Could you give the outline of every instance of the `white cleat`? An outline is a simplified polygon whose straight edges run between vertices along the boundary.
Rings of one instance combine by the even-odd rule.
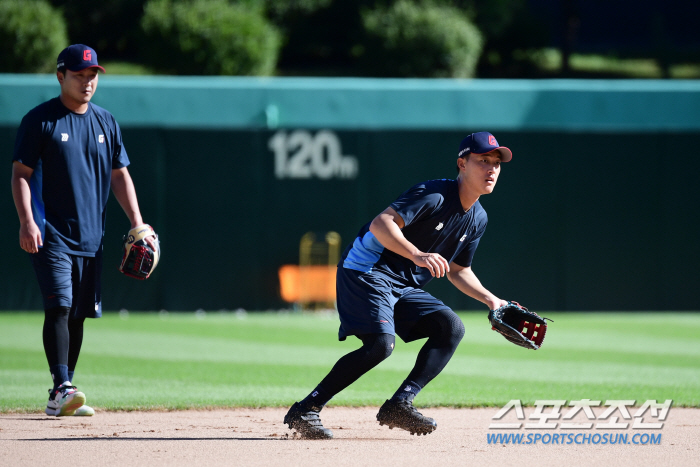
[[[49,390],[50,395],[45,412],[47,415],[56,416],[72,416],[81,407],[86,403],[86,396],[81,392],[77,391],[77,388],[67,381],[58,387],[55,391]]]

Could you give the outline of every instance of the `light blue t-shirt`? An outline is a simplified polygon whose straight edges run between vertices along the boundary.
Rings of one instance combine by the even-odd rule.
[[[459,197],[458,181],[443,179],[429,181],[417,184],[402,194],[391,206],[404,220],[403,235],[420,250],[426,253],[438,253],[448,261],[469,268],[479,242],[485,230],[488,219],[485,211],[478,201],[465,213]],[[354,241],[344,252],[340,263],[343,267],[364,272],[375,272],[388,275],[410,286],[421,288],[432,279],[429,269],[417,266],[412,261],[385,248],[369,230],[370,222],[363,226]]]

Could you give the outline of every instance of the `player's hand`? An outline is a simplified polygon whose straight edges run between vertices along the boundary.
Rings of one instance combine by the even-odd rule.
[[[144,241],[148,244],[151,249],[156,250],[156,246],[155,241],[156,237],[152,235],[149,236],[144,238]]]
[[[491,311],[499,308],[503,306],[506,306],[510,303],[506,300],[503,300],[496,297],[493,297],[492,299],[488,301],[487,305]]]
[[[43,246],[41,231],[34,221],[21,225],[19,234],[20,240],[20,247],[25,251],[29,253],[37,253],[40,246]]]
[[[449,270],[449,264],[445,258],[436,253],[419,253],[414,256],[414,263],[418,266],[428,268],[433,277],[440,278],[444,276]]]
[[[143,238],[143,239],[151,249],[155,251],[157,249],[156,242],[156,236],[152,235],[147,236]],[[132,229],[145,224],[143,221],[137,222],[133,222],[133,220],[131,224]]]

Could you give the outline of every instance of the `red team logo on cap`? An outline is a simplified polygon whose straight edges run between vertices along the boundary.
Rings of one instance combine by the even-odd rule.
[[[498,144],[494,136],[493,135],[489,135],[489,141],[488,139],[489,145],[495,146],[498,146]]]
[[[83,60],[86,61],[91,61],[91,51],[89,50],[84,50],[83,55]]]

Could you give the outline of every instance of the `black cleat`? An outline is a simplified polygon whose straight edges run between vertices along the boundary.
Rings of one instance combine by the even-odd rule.
[[[425,435],[433,432],[437,427],[435,420],[424,416],[419,412],[416,409],[409,400],[387,400],[380,409],[376,417],[381,425],[388,425],[390,429],[397,427],[410,432],[410,434]]]
[[[324,428],[320,419],[319,412],[314,410],[304,410],[299,402],[296,402],[290,409],[284,418],[284,424],[288,425],[290,429],[295,429],[302,439],[332,439],[333,435],[331,430]]]

